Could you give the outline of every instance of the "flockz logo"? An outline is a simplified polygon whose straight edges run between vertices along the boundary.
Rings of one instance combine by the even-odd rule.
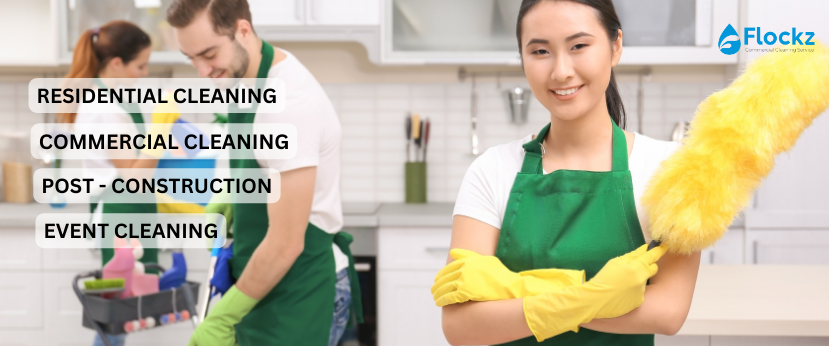
[[[756,38],[756,45],[773,45],[778,42],[783,45],[814,45],[812,39],[814,36],[814,32],[798,32],[796,28],[792,28],[791,32],[785,31],[779,33],[771,32],[762,33],[760,27],[745,27],[744,32],[742,45],[749,45],[749,38]],[[718,47],[723,54],[732,55],[738,52],[741,46],[741,41],[736,30],[729,24],[724,30],[721,35],[718,42]]]
[[[727,55],[732,55],[738,52],[741,46],[740,40],[738,35],[735,29],[729,24],[724,30],[721,35],[719,39],[718,46],[721,52]]]

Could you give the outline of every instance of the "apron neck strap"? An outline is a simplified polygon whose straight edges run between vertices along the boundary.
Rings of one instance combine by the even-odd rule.
[[[521,173],[537,174],[542,171],[542,143],[548,132],[551,124],[547,124],[539,133],[535,138],[523,145],[525,152],[525,156],[522,165]],[[628,164],[627,145],[626,138],[624,133],[616,124],[612,119],[613,130],[612,128],[612,171],[625,171],[629,169]]]
[[[536,137],[523,145],[525,153],[521,171],[522,173],[537,174],[542,171],[542,142],[550,128],[551,124],[548,123],[539,133]]]
[[[274,54],[274,47],[263,40],[261,40],[262,45],[260,52],[262,56],[257,72],[255,89],[263,89],[265,86],[271,66],[273,62]],[[253,118],[247,119],[249,115],[255,114],[258,107],[258,103],[253,103],[252,107],[243,110],[239,108],[238,104],[232,104],[228,106],[228,123],[253,123]]]
[[[626,137],[623,130],[612,120],[613,127],[612,152],[612,171],[625,171],[629,170],[628,161],[628,152],[627,148]]]
[[[257,78],[263,79],[267,78],[273,61],[274,55],[274,47],[268,43],[262,40],[262,46],[260,52],[262,54],[262,58],[259,66],[257,74]]]

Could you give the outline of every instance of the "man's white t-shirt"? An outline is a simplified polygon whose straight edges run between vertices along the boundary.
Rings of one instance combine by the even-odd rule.
[[[261,152],[254,151],[259,166],[285,172],[299,168],[316,166],[316,180],[310,218],[310,222],[324,231],[331,234],[339,232],[343,225],[343,220],[340,187],[340,153],[341,127],[335,110],[324,90],[311,73],[289,52],[282,50],[287,57],[270,68],[268,78],[280,78],[285,84],[285,106],[282,112],[269,111],[269,104],[259,104],[253,124],[266,123],[291,123],[297,128],[297,155],[291,159],[268,159],[256,154]],[[348,267],[348,257],[334,244],[333,247],[337,272]]]
[[[473,162],[463,179],[454,209],[454,215],[462,215],[476,219],[500,229],[506,209],[510,193],[517,173],[520,172],[524,156],[523,144],[531,140],[533,135],[528,135],[522,139],[490,148]],[[667,158],[679,147],[679,143],[658,140],[636,133],[634,139],[633,149],[629,157],[629,168],[631,175],[637,214],[647,242],[651,241],[648,235],[648,220],[646,212],[641,206],[640,199],[648,181],[659,167],[661,162]]]

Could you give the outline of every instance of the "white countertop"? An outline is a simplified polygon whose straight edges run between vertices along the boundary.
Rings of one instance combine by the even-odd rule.
[[[829,266],[807,265],[788,266],[766,265],[702,265],[700,270],[692,304],[687,320],[678,335],[787,336],[829,336]]]

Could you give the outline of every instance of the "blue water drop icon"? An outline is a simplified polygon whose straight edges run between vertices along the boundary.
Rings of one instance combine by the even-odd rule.
[[[727,55],[732,55],[738,52],[741,46],[740,39],[736,30],[729,24],[724,30],[721,35],[718,42],[718,47],[721,52]]]

